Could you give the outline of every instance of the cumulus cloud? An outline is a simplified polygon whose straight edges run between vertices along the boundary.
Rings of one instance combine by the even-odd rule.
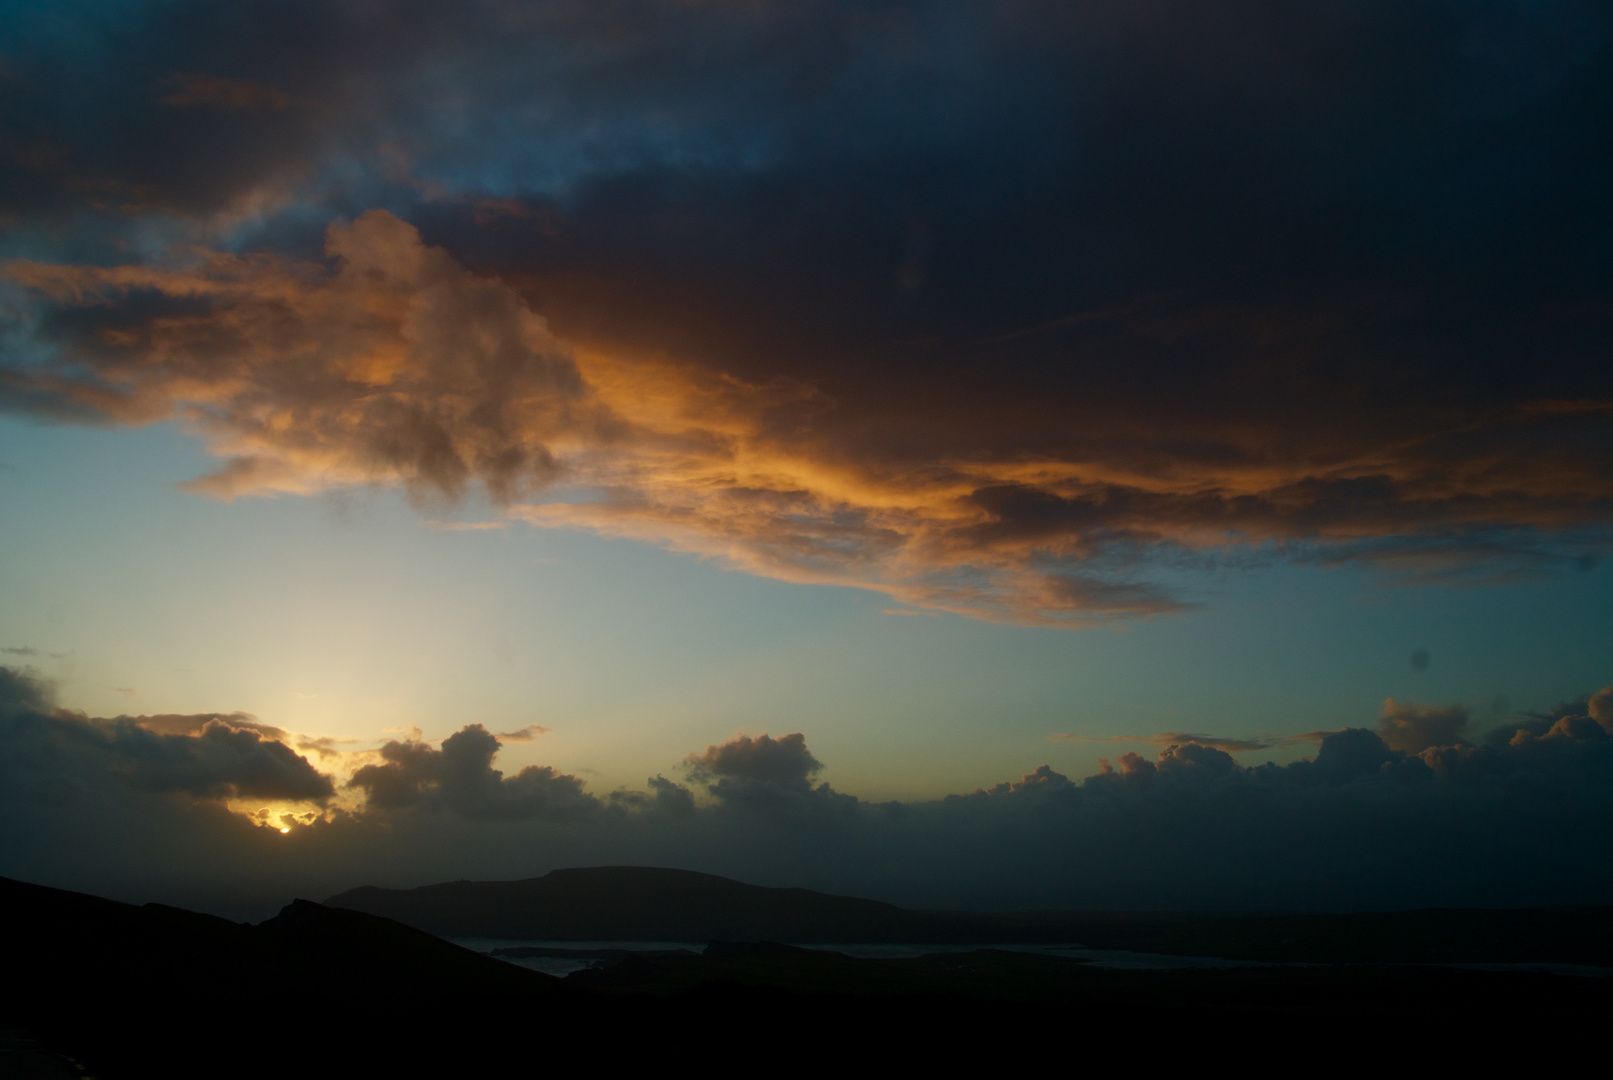
[[[1613,735],[1613,686],[1602,690],[1591,696],[1587,702],[1587,713],[1594,719],[1611,735]]]
[[[1398,702],[1391,697],[1384,702],[1382,715],[1377,725],[1377,733],[1391,749],[1416,753],[1432,747],[1453,745],[1461,742],[1469,721],[1468,711],[1460,706],[1437,707],[1408,702]]]
[[[813,784],[813,777],[824,767],[806,746],[804,734],[794,733],[775,738],[765,733],[755,737],[739,733],[722,744],[708,746],[704,752],[687,756],[683,764],[689,779],[705,784],[717,811],[781,823],[800,822],[855,813],[859,803],[855,797],[838,793],[827,783]]]
[[[565,819],[594,813],[601,803],[583,790],[583,781],[547,766],[528,766],[509,779],[491,765],[500,745],[498,738],[476,723],[443,740],[440,750],[420,741],[388,741],[379,752],[383,763],[362,766],[354,772],[347,786],[364,790],[368,806],[384,810],[410,807],[443,808],[475,820]]]
[[[93,721],[52,710],[40,686],[6,672],[0,691],[0,873],[127,896],[270,914],[292,893],[330,893],[364,883],[411,885],[462,877],[513,878],[571,864],[679,865],[768,884],[809,886],[930,907],[1358,908],[1450,905],[1604,903],[1613,898],[1613,843],[1604,824],[1613,814],[1613,737],[1602,724],[1612,688],[1478,734],[1456,725],[1470,740],[1402,750],[1368,727],[1323,732],[1314,758],[1247,768],[1206,740],[1169,743],[1148,756],[1128,751],[1081,780],[1042,764],[1020,778],[933,800],[873,803],[814,780],[825,770],[801,735],[742,735],[689,756],[683,766],[711,799],[661,775],[640,790],[593,797],[578,778],[535,766],[507,778],[493,767],[499,740],[478,725],[467,726],[437,747],[395,740],[353,776],[353,804],[313,815],[268,814],[288,835],[224,809],[220,795],[265,775],[264,757],[281,769],[271,787],[281,797],[326,792],[318,783],[283,781],[311,773],[252,731],[209,718],[194,735],[160,735],[129,722]],[[1399,702],[1389,713],[1391,737],[1452,730],[1451,714]]]
[[[276,737],[266,737],[262,727],[230,716],[210,715],[101,719],[50,708],[43,687],[8,669],[0,668],[0,719],[13,755],[36,766],[24,782],[37,788],[70,791],[87,776],[128,785],[140,790],[212,799],[239,797],[322,802],[336,794],[332,781]]]
[[[1502,742],[1513,742],[1547,736],[1554,732],[1588,731],[1591,724],[1599,726],[1608,734],[1613,735],[1613,687],[1608,687],[1590,695],[1559,704],[1546,712],[1526,714],[1522,719],[1510,721],[1489,731],[1485,742],[1492,746]]]
[[[766,734],[754,737],[741,734],[722,744],[708,746],[703,753],[690,755],[684,764],[692,778],[720,783],[724,781],[749,781],[770,783],[788,787],[809,786],[811,777],[824,767],[806,746],[803,733],[792,733],[775,739]]]
[[[693,794],[687,787],[660,775],[646,779],[648,792],[625,790],[614,791],[610,795],[610,805],[618,809],[639,810],[652,810],[677,816],[686,816],[694,813],[696,806]]]

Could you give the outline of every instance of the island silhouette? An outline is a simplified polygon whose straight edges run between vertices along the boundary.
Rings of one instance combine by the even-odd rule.
[[[1457,910],[1333,914],[1077,912],[1007,913],[928,912],[801,889],[770,889],[686,870],[604,866],[557,871],[528,881],[446,883],[408,890],[357,888],[318,903],[300,898],[255,926],[159,904],[136,905],[0,878],[0,907],[10,934],[0,998],[0,1025],[92,1076],[505,1075],[529,1071],[522,1055],[541,1052],[544,1061],[650,1062],[719,1022],[734,1047],[758,1054],[787,1028],[812,1032],[814,1054],[858,1052],[871,1064],[898,1050],[909,1065],[1061,1032],[1112,1047],[1170,1032],[1161,1054],[1231,1030],[1260,1028],[1274,1044],[1311,1037],[1318,1025],[1360,1024],[1399,1030],[1462,1023],[1504,1005],[1510,1022],[1599,1027],[1613,1009],[1613,909]],[[526,951],[565,953],[565,946],[520,946],[521,941],[596,943],[573,951],[591,963],[563,980],[512,963]],[[1220,960],[1189,967],[1115,967],[1091,962],[1096,949]],[[868,957],[835,950],[852,944],[906,944],[901,956]],[[476,952],[448,937],[500,939],[508,945]],[[648,941],[704,943],[690,948],[649,950],[626,947]]]

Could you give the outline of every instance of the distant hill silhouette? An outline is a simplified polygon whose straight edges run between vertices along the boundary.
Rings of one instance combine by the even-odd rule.
[[[640,867],[601,867],[556,870],[540,878],[500,882],[459,881],[400,891],[365,886],[330,897],[325,904],[381,916],[446,937],[567,940],[726,941],[785,941],[801,943],[868,942],[917,942],[952,940],[969,921],[967,917],[931,915],[876,901],[830,895],[800,888],[765,888],[693,871]]]
[[[1449,1032],[1502,1009],[1500,1035],[1536,1045],[1539,1031],[1592,1043],[1613,1004],[1613,979],[1518,971],[1468,971],[1416,962],[1328,964],[1164,971],[1115,971],[1057,956],[986,949],[878,961],[741,939],[763,929],[868,937],[883,927],[891,936],[938,927],[1079,929],[1165,949],[1223,947],[1405,950],[1398,959],[1414,961],[1466,939],[1481,955],[1557,948],[1577,934],[1605,944],[1608,912],[1417,912],[1382,915],[1235,917],[945,915],[799,890],[762,889],[705,875],[626,868],[563,872],[530,882],[462,883],[406,892],[359,890],[360,898],[428,897],[445,904],[468,895],[505,903],[550,895],[549,918],[567,915],[573,929],[608,938],[637,918],[659,937],[726,937],[698,951],[589,950],[599,965],[560,981],[468,950],[376,914],[298,900],[256,927],[156,904],[137,906],[0,878],[0,923],[7,933],[0,989],[0,1075],[21,1075],[20,1065],[54,1076],[143,1077],[502,1076],[615,1063],[664,1068],[669,1050],[703,1039],[746,1062],[853,1060],[947,1069],[964,1053],[995,1055],[1044,1042],[1052,1030],[1079,1041],[1085,1061],[1124,1068],[1145,1044],[1152,1061],[1173,1053],[1194,1064],[1229,1031],[1253,1030],[1282,1060],[1303,1060],[1319,1036],[1331,1061],[1356,1049],[1374,1064],[1382,1059],[1381,1039],[1337,1039],[1337,1032]],[[1440,1062],[1492,1059],[1497,1036],[1486,1027],[1482,1039],[1434,1039]]]
[[[540,878],[499,882],[458,881],[405,890],[364,887],[330,897],[326,905],[379,915],[445,937],[566,941],[608,941],[973,944],[1068,943],[1097,948],[1271,962],[1350,963],[1548,963],[1613,966],[1613,909],[1595,907],[1503,910],[1474,909],[1335,914],[1243,914],[1080,912],[983,913],[916,911],[881,902],[792,888],[767,888],[691,871],[638,867],[558,869]]]

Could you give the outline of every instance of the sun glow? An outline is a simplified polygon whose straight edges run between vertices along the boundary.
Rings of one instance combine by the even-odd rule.
[[[257,826],[285,835],[328,819],[330,815],[327,808],[305,804],[275,802],[265,806],[244,806],[238,803],[229,804],[228,809],[245,818]]]

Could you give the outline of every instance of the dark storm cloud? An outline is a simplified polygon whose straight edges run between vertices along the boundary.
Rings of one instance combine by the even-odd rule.
[[[508,779],[491,766],[499,741],[476,724],[462,729],[437,748],[397,741],[353,775],[357,806],[299,815],[230,814],[202,782],[192,756],[152,750],[147,739],[202,745],[223,723],[213,719],[198,736],[168,736],[52,711],[40,687],[5,671],[0,682],[0,874],[125,896],[159,898],[244,913],[273,912],[293,893],[331,893],[365,883],[411,885],[463,877],[514,878],[568,865],[678,865],[770,884],[811,886],[931,907],[1349,908],[1606,903],[1613,899],[1613,688],[1479,733],[1460,722],[1460,710],[1397,703],[1387,707],[1379,728],[1323,732],[1313,759],[1244,768],[1207,738],[1164,745],[1150,757],[1126,752],[1079,781],[1044,765],[1016,780],[931,801],[871,803],[812,780],[821,770],[802,736],[737,736],[686,761],[707,783],[707,802],[665,777],[598,800],[575,778],[533,766]],[[136,773],[153,761],[179,771]],[[244,747],[259,733],[229,729]]]
[[[720,784],[724,781],[749,781],[770,783],[788,787],[808,786],[811,777],[823,767],[806,746],[802,733],[792,733],[775,739],[766,734],[754,737],[741,734],[722,744],[709,746],[700,755],[690,755],[685,764],[691,778]]]
[[[828,783],[813,784],[812,777],[823,769],[823,764],[809,751],[802,733],[791,733],[775,739],[766,734],[754,737],[742,734],[686,758],[683,766],[690,779],[704,784],[715,801],[713,810],[748,820],[766,821],[788,830],[813,827],[823,819],[833,819],[856,813],[860,805],[856,798],[836,792]]]
[[[287,746],[244,717],[211,715],[100,719],[49,708],[44,690],[26,677],[0,667],[0,724],[4,724],[13,779],[41,791],[71,792],[85,782],[116,782],[143,791],[181,794],[203,799],[243,797],[297,801],[324,801],[334,794],[333,782]]]
[[[618,809],[639,810],[653,810],[661,813],[682,816],[693,814],[696,808],[693,793],[686,787],[661,775],[647,778],[648,792],[625,790],[613,791],[609,797],[611,806]]]
[[[19,226],[11,282],[16,361],[0,372],[4,406],[56,419],[193,422],[228,462],[197,489],[223,495],[374,482],[454,495],[479,482],[531,522],[638,537],[782,579],[875,588],[911,605],[1009,621],[1064,624],[1178,612],[1190,599],[1149,580],[1157,567],[1283,559],[1370,563],[1405,581],[1463,584],[1573,571],[1606,545],[1613,516],[1613,195],[1613,17],[1604,4],[1430,1],[1329,4],[1028,0],[1022,3],[554,3],[521,5],[176,4],[14,12],[4,60],[7,216]],[[434,307],[430,283],[351,257],[353,229],[458,281],[461,304]],[[166,247],[137,267],[125,249],[164,237],[208,240],[212,256]],[[494,337],[475,358],[455,353],[475,325]]]
[[[205,2],[108,5],[72,0],[58,4],[8,5],[0,49],[1,212],[14,218],[36,215],[55,220],[86,214],[117,218],[148,213],[208,215],[282,197],[287,187],[314,172],[320,153],[336,149],[371,113],[366,84],[379,85],[402,72],[440,26],[429,5],[355,5],[293,0],[272,10],[226,9]]]
[[[280,110],[294,105],[293,99],[277,90],[247,80],[214,78],[209,75],[174,75],[171,80],[177,89],[160,99],[162,104],[180,108],[199,108],[231,111]]]
[[[365,790],[368,806],[383,810],[417,806],[442,807],[468,818],[479,820],[564,819],[587,815],[599,809],[599,800],[583,791],[583,781],[547,766],[529,766],[507,779],[491,765],[501,743],[481,725],[470,725],[444,740],[440,750],[421,742],[388,742],[380,751],[383,763],[366,765],[355,771],[347,786]]]

